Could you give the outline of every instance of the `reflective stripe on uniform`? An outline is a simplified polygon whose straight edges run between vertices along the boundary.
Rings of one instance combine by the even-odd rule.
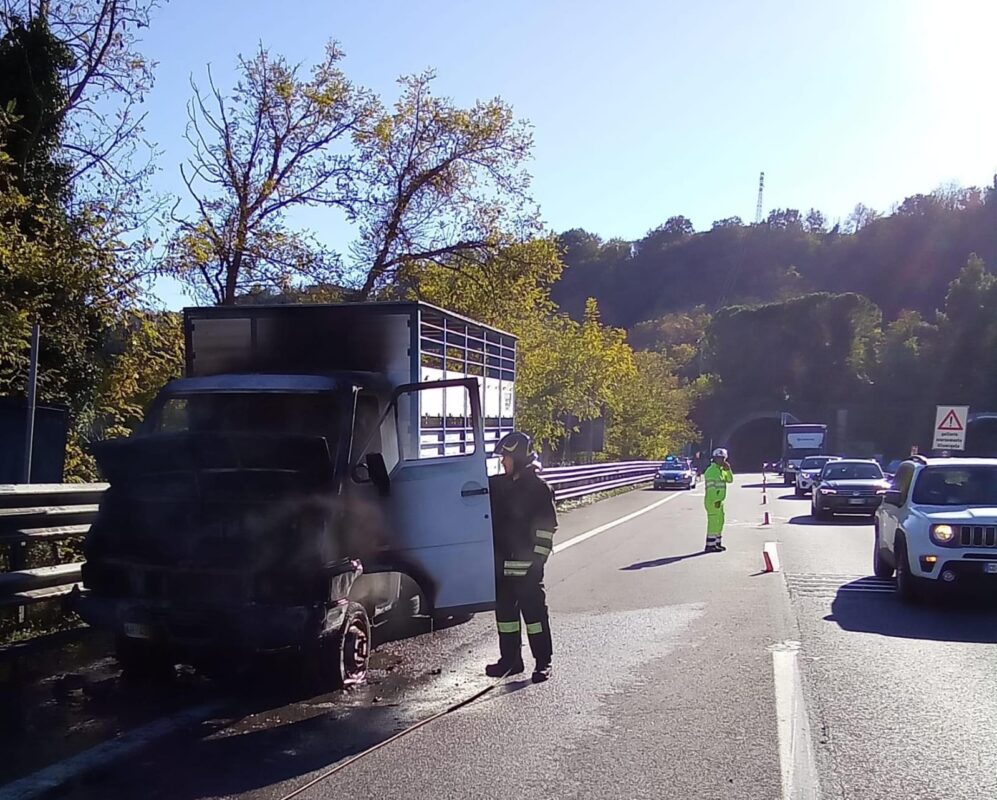
[[[505,577],[525,577],[529,571],[525,569],[520,569],[514,570],[506,569],[503,573]]]
[[[497,621],[497,626],[499,634],[508,634],[519,633],[521,630],[521,623],[517,620],[515,621]]]
[[[553,541],[554,534],[553,532],[544,530],[538,530],[536,534],[536,538],[549,541]]]
[[[534,547],[534,552],[545,557],[549,556],[552,552],[551,548],[538,545]]]
[[[538,622],[536,623],[528,623],[526,626],[527,634],[532,636],[533,635],[543,634],[543,622]]]
[[[532,561],[526,561],[506,560],[503,564],[504,569],[512,569],[517,570],[521,569],[525,570],[532,566]]]

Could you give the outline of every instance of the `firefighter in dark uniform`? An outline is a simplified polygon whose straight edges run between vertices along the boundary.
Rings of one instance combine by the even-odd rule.
[[[486,674],[492,677],[523,673],[524,669],[521,650],[522,618],[525,622],[527,636],[536,664],[532,677],[534,684],[546,681],[551,675],[552,644],[543,578],[544,565],[552,550],[557,521],[552,490],[538,475],[539,466],[528,435],[512,431],[496,444],[495,454],[501,457],[504,474],[491,477],[489,482],[492,514],[496,573],[496,618],[499,637],[500,659],[486,667]]]

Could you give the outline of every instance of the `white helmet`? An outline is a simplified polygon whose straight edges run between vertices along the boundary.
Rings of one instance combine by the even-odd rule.
[[[714,458],[720,457],[718,458],[728,459],[728,453],[727,449],[721,447],[714,450],[712,454]]]

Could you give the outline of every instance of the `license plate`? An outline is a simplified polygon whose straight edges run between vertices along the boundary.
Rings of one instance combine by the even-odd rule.
[[[864,505],[866,501],[862,498],[851,498],[848,502],[852,505]]]
[[[990,562],[983,565],[985,573],[992,574],[997,574],[997,562]]]
[[[151,627],[147,625],[138,623],[124,623],[124,633],[126,637],[140,639],[153,639],[153,634]]]

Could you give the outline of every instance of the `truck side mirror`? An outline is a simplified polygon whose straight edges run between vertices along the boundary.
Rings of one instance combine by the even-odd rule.
[[[350,471],[351,478],[356,483],[367,483],[371,482],[371,477],[367,464],[362,460],[353,465]]]

